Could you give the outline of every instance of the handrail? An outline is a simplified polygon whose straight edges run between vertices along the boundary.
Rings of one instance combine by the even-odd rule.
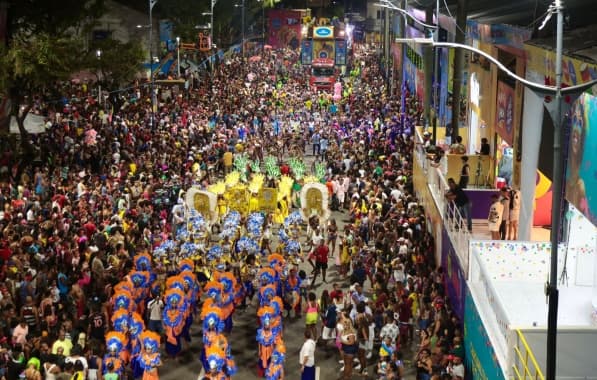
[[[516,329],[517,334],[519,339],[519,343],[522,343],[524,350],[524,355],[520,350],[517,344],[514,348],[515,353],[519,360],[522,367],[522,374],[517,366],[516,361],[513,365],[513,369],[516,379],[521,380],[532,379],[539,380],[543,380],[545,379],[541,369],[537,362],[533,353],[520,329]],[[529,368],[529,359],[533,368]]]

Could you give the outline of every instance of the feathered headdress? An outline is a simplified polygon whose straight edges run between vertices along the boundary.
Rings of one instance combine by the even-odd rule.
[[[126,338],[124,334],[116,331],[111,331],[106,334],[105,340],[106,338],[106,347],[109,352],[114,353],[119,353],[123,349],[126,342]]]
[[[236,283],[236,279],[232,273],[228,272],[220,273],[219,280],[223,287],[223,291],[227,293],[233,290]]]
[[[214,299],[218,302],[223,292],[223,286],[220,282],[210,281],[205,284],[204,289],[205,294],[209,297]]]
[[[152,267],[151,262],[151,257],[149,254],[145,253],[140,253],[135,256],[133,260],[134,262],[135,269],[138,271],[147,271],[151,270]]]
[[[159,349],[161,340],[160,335],[154,332],[149,330],[144,330],[140,335],[140,339],[142,343],[145,350],[150,353],[157,352]]]
[[[173,276],[169,277],[166,281],[166,288],[169,289],[178,289],[184,292],[185,290],[185,282],[184,278],[179,275],[175,276]]]
[[[167,308],[176,307],[180,305],[184,299],[185,295],[183,291],[177,288],[171,288],[166,291],[165,296],[165,303]]]
[[[134,285],[131,280],[127,277],[125,277],[125,278],[114,286],[114,291],[115,293],[124,292],[122,291],[132,293],[133,288],[134,290]]]
[[[269,307],[270,305],[274,311],[274,315],[278,316],[281,315],[283,308],[283,302],[281,298],[277,296],[274,296],[270,301]]]
[[[179,262],[179,267],[178,267],[180,272],[188,271],[192,272],[194,269],[194,264],[193,260],[189,259],[184,259]]]
[[[274,317],[275,319],[275,310],[270,306],[261,306],[258,310],[257,314],[260,319],[262,326],[269,327],[271,322]]]
[[[259,270],[258,277],[261,283],[261,284],[265,284],[265,285],[274,283],[276,278],[276,272],[271,268],[266,267]]]
[[[274,285],[273,284],[269,284],[269,285],[262,286],[259,290],[259,298],[260,304],[269,303],[269,302],[276,294],[276,289]]]
[[[197,280],[195,275],[192,271],[186,270],[182,271],[179,275],[183,280],[188,289],[196,290],[197,284]]]
[[[280,175],[280,171],[276,158],[270,155],[265,157],[264,162],[264,166],[266,173],[269,178],[273,178],[275,179],[279,177]]]
[[[283,256],[277,253],[273,253],[268,256],[268,260],[269,266],[273,269],[277,271],[286,264]]]
[[[209,186],[208,186],[207,190],[217,195],[221,195],[225,193],[226,189],[226,183],[223,182],[225,181],[218,181],[218,182]]]
[[[202,321],[203,319],[203,331],[207,331],[213,328],[217,333],[221,333],[224,329],[224,324],[222,310],[218,307],[210,307],[206,309],[202,309],[201,316]]]
[[[222,349],[215,345],[213,345],[206,348],[206,360],[209,366],[209,370],[211,371],[215,370],[221,372],[226,363],[226,356]]]
[[[136,337],[144,331],[145,327],[144,321],[142,317],[139,313],[135,312],[134,312],[130,315],[129,322],[129,332],[131,336]]]
[[[115,331],[120,332],[125,332],[130,328],[129,314],[128,310],[121,309],[114,312],[111,319],[112,324]]]
[[[115,311],[120,310],[125,310],[128,312],[132,307],[132,296],[130,292],[123,289],[121,289],[113,295],[112,300],[113,308]]]
[[[149,272],[145,271],[132,271],[129,275],[133,283],[136,288],[144,288],[148,286],[149,286]]]

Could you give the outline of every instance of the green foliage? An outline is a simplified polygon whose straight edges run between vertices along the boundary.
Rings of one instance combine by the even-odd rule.
[[[174,36],[180,36],[183,42],[193,43],[197,41],[197,36],[198,30],[194,29],[196,25],[205,24],[209,23],[210,16],[203,16],[202,13],[206,12],[210,12],[210,0],[199,1],[179,0],[159,0],[154,10],[159,13],[162,18],[169,19],[174,24]]]
[[[83,67],[95,73],[99,73],[99,79],[106,84],[109,89],[112,86],[116,87],[128,83],[134,79],[136,74],[141,70],[141,64],[145,57],[144,51],[140,41],[133,41],[125,43],[112,39],[103,40],[95,42],[91,49],[85,54],[84,59]],[[101,49],[101,57],[98,59],[96,52]]]
[[[67,79],[71,73],[79,67],[81,62],[78,53],[82,45],[78,39],[51,36],[47,34],[38,34],[34,37],[22,35],[12,37],[9,47],[2,56],[3,75],[0,76],[0,83],[4,89],[9,89],[9,92],[20,92],[25,93],[48,85],[57,80]]]
[[[22,33],[27,33],[36,34],[40,33],[55,36],[61,36],[67,34],[70,29],[80,29],[91,23],[102,15],[105,10],[104,0],[9,0],[9,35],[18,35]]]

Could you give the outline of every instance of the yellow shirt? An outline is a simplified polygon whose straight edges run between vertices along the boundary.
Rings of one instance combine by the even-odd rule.
[[[233,156],[232,152],[228,151],[224,153],[223,158],[223,162],[226,167],[232,166],[233,160]]]
[[[73,345],[70,339],[64,339],[63,341],[57,340],[53,343],[52,348],[52,354],[57,354],[58,348],[63,348],[63,355],[66,356],[70,356],[71,350]]]

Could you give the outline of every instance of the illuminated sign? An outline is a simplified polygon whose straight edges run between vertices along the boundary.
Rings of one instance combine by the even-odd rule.
[[[333,31],[333,27],[325,26],[321,27],[314,27],[313,30],[313,38],[325,39],[329,38],[333,38],[334,34]]]

